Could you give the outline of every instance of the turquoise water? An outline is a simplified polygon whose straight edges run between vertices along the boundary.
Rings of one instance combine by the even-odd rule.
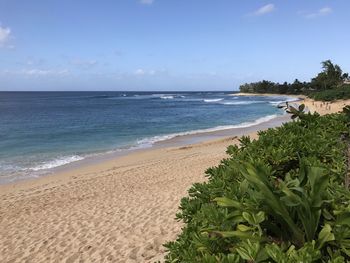
[[[53,168],[86,158],[88,156],[133,148],[149,147],[157,141],[168,139],[177,135],[232,128],[242,124],[247,125],[253,123],[265,121],[283,112],[276,108],[276,104],[287,99],[286,97],[242,97],[234,96],[224,92],[182,92],[178,93],[136,92],[0,92],[0,183],[8,182],[21,178],[36,176],[46,173]]]

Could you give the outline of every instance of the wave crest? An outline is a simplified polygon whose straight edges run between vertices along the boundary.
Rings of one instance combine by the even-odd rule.
[[[165,135],[155,136],[138,140],[137,143],[140,147],[149,147],[153,145],[155,143],[171,139],[176,137],[188,135],[193,135],[202,133],[213,132],[217,131],[230,129],[245,128],[257,125],[271,120],[277,117],[279,115],[273,114],[275,115],[270,115],[256,119],[255,121],[249,122],[244,122],[239,124],[233,125],[218,126],[211,128],[195,130],[183,132],[176,133]]]
[[[205,99],[202,101],[209,103],[214,102],[218,102],[223,100],[223,98],[220,98],[216,99]]]
[[[174,96],[170,95],[166,96],[161,96],[160,99],[174,99]]]
[[[263,101],[226,101],[228,102],[223,102],[220,104],[227,105],[247,105],[261,103],[267,103]]]
[[[27,169],[28,170],[33,171],[37,171],[49,169],[57,167],[77,161],[82,160],[85,158],[77,155],[72,155],[74,156],[69,156],[57,158],[53,160],[49,161]]]

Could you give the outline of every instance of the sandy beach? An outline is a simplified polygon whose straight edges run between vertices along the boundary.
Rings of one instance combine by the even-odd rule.
[[[92,164],[77,167],[51,175],[31,180],[17,182],[0,186],[0,262],[152,262],[163,259],[165,251],[162,245],[165,241],[174,240],[181,229],[181,224],[174,219],[181,199],[193,183],[206,181],[204,173],[207,168],[217,165],[226,156],[225,151],[228,145],[238,143],[238,136],[245,134],[256,137],[256,131],[277,126],[290,118],[286,115],[279,119],[254,126],[217,134],[218,139],[182,146],[169,146],[135,152],[125,156]],[[332,103],[330,110],[309,99],[304,98],[303,102],[312,110],[317,110],[322,114],[338,111],[345,102]],[[207,134],[208,138],[215,138],[214,134]]]
[[[309,109],[311,113],[317,112],[322,115],[334,113],[342,111],[343,107],[347,105],[350,105],[350,100],[340,100],[329,102],[316,101],[303,95],[290,95],[272,94],[268,93],[264,94],[254,93],[237,93],[231,95],[238,96],[285,96],[297,98],[299,99],[298,103],[303,104]]]
[[[21,181],[0,186],[0,262],[152,262],[163,259],[165,251],[162,245],[165,241],[174,240],[181,229],[181,224],[174,219],[181,199],[193,183],[205,181],[204,171],[208,168],[216,165],[226,156],[225,151],[228,145],[238,143],[236,135],[247,134],[256,137],[255,131],[277,126],[290,118],[286,115],[252,127],[205,134],[201,134],[202,138],[217,138],[190,145],[172,147],[185,138],[174,138],[172,142],[164,142],[164,147],[135,152],[125,156],[89,165],[79,166],[69,170],[31,180]]]
[[[225,155],[225,147],[238,140],[229,138],[224,140],[192,146],[152,150],[125,156],[112,161],[26,182],[22,182],[11,185],[1,186],[0,225],[0,262],[151,262],[162,258],[164,250],[162,244],[167,240],[173,239],[182,227],[174,219],[180,199],[192,183],[204,181],[204,169],[217,164]]]

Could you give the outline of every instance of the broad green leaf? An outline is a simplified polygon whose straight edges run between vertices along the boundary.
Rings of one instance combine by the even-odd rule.
[[[252,230],[252,227],[249,227],[245,225],[241,224],[240,224],[238,225],[237,226],[237,230],[244,232]]]
[[[346,213],[339,214],[337,218],[336,223],[338,225],[345,225],[350,226],[350,212],[344,212]]]
[[[233,207],[239,209],[241,209],[242,205],[242,204],[237,201],[235,201],[226,197],[218,197],[213,200],[220,206],[227,207]]]
[[[330,225],[329,224],[325,224],[321,231],[320,231],[318,239],[318,248],[321,249],[323,247],[324,243],[335,240],[335,237],[333,233],[332,234],[332,229]]]

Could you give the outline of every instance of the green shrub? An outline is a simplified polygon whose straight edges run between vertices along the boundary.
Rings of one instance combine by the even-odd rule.
[[[343,99],[350,99],[350,85],[342,85],[342,86],[332,89],[321,91],[308,94],[310,95],[308,96],[316,100],[327,101],[331,101]]]
[[[241,147],[229,146],[226,152],[231,156],[223,160],[219,166],[207,169],[208,183],[195,183],[189,191],[189,196],[182,199],[177,218],[186,224],[176,241],[165,244],[169,251],[165,262],[283,262],[287,263],[302,262],[345,262],[350,259],[350,193],[343,184],[347,171],[345,150],[347,146],[346,139],[349,135],[348,118],[345,114],[336,114],[323,116],[307,114],[299,114],[299,120],[287,123],[280,127],[259,132],[259,140],[252,140],[248,137],[241,137]]]

